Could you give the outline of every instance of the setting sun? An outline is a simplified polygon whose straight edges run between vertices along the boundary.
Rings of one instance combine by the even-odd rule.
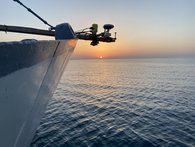
[[[101,56],[98,58],[102,59],[104,57]]]

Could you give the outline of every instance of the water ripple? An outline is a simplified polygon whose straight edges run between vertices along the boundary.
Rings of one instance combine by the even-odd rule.
[[[153,60],[143,61],[129,60],[93,60],[87,63],[85,60],[71,61],[68,68],[61,81],[52,99],[49,104],[41,123],[31,144],[32,147],[73,147],[77,146],[82,147],[106,147],[110,146],[115,147],[157,147],[161,146],[166,147],[170,147],[174,146],[181,147],[191,147],[195,146],[195,85],[195,62],[189,62],[181,63],[180,59],[177,62],[173,60],[169,61],[168,60]]]

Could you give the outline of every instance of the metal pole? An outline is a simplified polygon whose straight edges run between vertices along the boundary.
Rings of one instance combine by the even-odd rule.
[[[40,35],[51,36],[55,36],[55,32],[54,31],[44,30],[33,28],[24,27],[14,26],[0,25],[0,31],[9,32],[24,33],[31,34]]]

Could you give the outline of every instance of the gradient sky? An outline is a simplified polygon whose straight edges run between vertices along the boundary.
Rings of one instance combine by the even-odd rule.
[[[28,6],[51,24],[56,25],[65,22],[69,22],[75,31],[88,27],[92,24],[95,23],[99,24],[99,32],[103,31],[102,25],[109,23],[116,25],[112,32],[117,32],[117,43],[100,43],[97,47],[90,46],[90,42],[79,40],[72,58],[99,58],[101,55],[104,58],[124,58],[142,56],[176,55],[195,54],[195,0],[69,0],[71,1],[63,0],[20,0]],[[41,22],[19,5],[11,0],[1,0],[0,11],[1,16],[0,19],[0,24],[15,25],[26,26],[47,29],[48,27]],[[46,39],[53,39],[50,37],[44,37],[32,35],[24,35],[12,33],[4,34],[6,33],[0,33],[2,41],[20,40],[25,38]]]

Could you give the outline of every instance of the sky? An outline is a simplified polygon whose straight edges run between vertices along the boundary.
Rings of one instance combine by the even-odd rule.
[[[49,23],[55,26],[55,25],[66,22],[70,23],[72,27],[75,31],[80,30],[84,28],[89,27],[94,23],[98,24],[99,32],[103,32],[103,24],[112,24],[116,27],[110,32],[117,32],[117,41],[114,43],[101,43],[96,47],[91,46],[89,41],[78,40],[78,42],[72,57],[75,58],[98,58],[101,56],[104,58],[124,58],[166,56],[178,56],[195,55],[195,0],[69,0],[56,0],[58,1],[50,0],[20,0],[37,13]],[[43,29],[47,29],[49,28],[18,4],[12,0],[1,0],[0,11],[1,16],[0,19],[0,24],[25,26],[28,27],[33,27]],[[54,39],[51,37],[45,37],[34,35],[24,35],[13,33],[7,33],[1,32],[1,41],[8,41],[19,40],[27,38],[32,38],[40,40],[47,39]]]

